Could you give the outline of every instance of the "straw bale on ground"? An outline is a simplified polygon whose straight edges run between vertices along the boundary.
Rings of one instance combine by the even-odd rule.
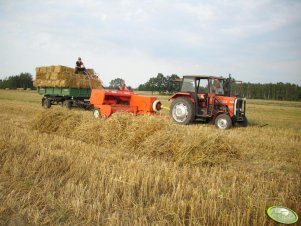
[[[74,69],[72,68],[60,65],[55,66],[39,67],[36,68],[36,79],[33,84],[36,87],[51,87],[74,88],[90,88],[90,84],[89,77],[86,75],[80,74],[76,74]],[[93,69],[87,69],[87,73],[88,72],[92,79],[92,84],[93,88],[103,88],[100,80],[96,74]]]

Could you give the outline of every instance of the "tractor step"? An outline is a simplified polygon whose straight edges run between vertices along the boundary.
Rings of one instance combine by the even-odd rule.
[[[196,114],[196,117],[204,118],[208,118],[212,116],[213,115],[203,114]]]

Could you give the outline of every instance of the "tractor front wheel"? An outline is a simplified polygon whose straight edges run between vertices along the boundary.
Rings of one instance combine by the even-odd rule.
[[[217,116],[215,120],[215,126],[220,129],[230,129],[232,126],[232,121],[229,115],[225,114],[221,114]]]
[[[175,123],[180,124],[186,125],[192,123],[195,119],[195,107],[193,102],[188,99],[183,97],[178,97],[180,98],[176,98],[171,104],[170,111],[170,115],[172,118]]]

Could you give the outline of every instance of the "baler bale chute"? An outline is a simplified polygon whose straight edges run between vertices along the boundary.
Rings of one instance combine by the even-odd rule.
[[[94,109],[93,113],[95,118],[104,118],[108,117],[113,113],[119,111],[127,112],[132,113],[135,115],[144,114],[155,114],[161,110],[161,102],[155,97],[151,97],[138,95],[131,91],[102,90],[96,89],[92,89],[90,99],[90,103]]]

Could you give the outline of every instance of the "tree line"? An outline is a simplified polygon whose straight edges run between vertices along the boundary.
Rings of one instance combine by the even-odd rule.
[[[295,100],[293,101],[301,100],[301,87],[297,85],[289,83],[284,83],[280,82],[275,84],[271,83],[267,84],[262,84],[258,83],[254,84],[250,83],[246,83],[242,84],[242,95],[247,98],[254,99],[278,100]]]
[[[110,89],[118,89],[121,85],[122,82],[126,83],[125,82],[125,80],[121,78],[116,78],[112,80],[111,80],[108,87],[104,87]],[[128,89],[131,90],[132,90],[132,87],[131,86],[127,86]]]
[[[146,83],[139,85],[138,90],[141,91],[152,91],[152,93],[155,91],[159,92],[159,94],[170,94],[179,90],[179,84],[178,80],[181,78],[177,75],[176,74],[172,74],[171,76],[165,76],[161,73],[157,73],[159,74],[155,77],[151,77]]]
[[[231,93],[236,94],[240,93],[244,97],[251,99],[283,100],[290,100],[301,101],[301,87],[295,84],[278,82],[279,83],[270,83],[266,84],[254,83],[244,83],[240,86],[239,84],[233,84],[231,88]],[[157,76],[152,77],[145,83],[139,85],[138,90],[141,91],[145,91],[158,92],[161,94],[165,94],[169,95],[180,90],[180,77],[175,74],[165,76],[161,73],[158,73]],[[0,88],[2,89],[6,88],[13,89],[21,88],[25,89],[29,88],[33,88],[33,76],[29,73],[20,73],[22,74],[10,76],[2,80],[0,78]],[[116,78],[110,82],[109,88],[114,89],[118,88],[120,84],[124,80],[120,78]],[[132,89],[129,85],[128,89]]]
[[[256,83],[241,83],[243,84],[233,83],[236,79],[231,78],[232,82],[231,89],[231,94],[235,95],[238,94],[249,99],[256,99],[279,100],[290,100],[301,101],[301,87],[295,84],[288,83],[284,83],[280,82],[275,84],[273,83],[264,84]],[[141,91],[155,91],[161,94],[171,94],[180,90],[180,77],[174,74],[170,76],[164,76],[161,72],[158,75],[149,79],[146,83],[139,85],[138,90]]]
[[[178,76],[174,74],[170,76],[165,76],[161,73],[157,73],[159,74],[155,77],[151,77],[146,83],[139,85],[138,90],[141,91],[147,91],[158,92],[161,94],[170,94],[178,90],[179,88],[179,82],[175,81],[180,79]],[[121,78],[116,78],[112,80],[111,80],[108,87],[106,88],[112,89],[116,89],[120,86],[121,82],[126,82]],[[132,89],[131,86],[127,86],[128,89]]]
[[[0,78],[0,88],[2,89],[6,88],[13,89],[21,88],[25,89],[29,88],[33,88],[33,79],[31,74],[29,73],[21,73],[20,75],[16,75],[10,76],[2,80]]]

